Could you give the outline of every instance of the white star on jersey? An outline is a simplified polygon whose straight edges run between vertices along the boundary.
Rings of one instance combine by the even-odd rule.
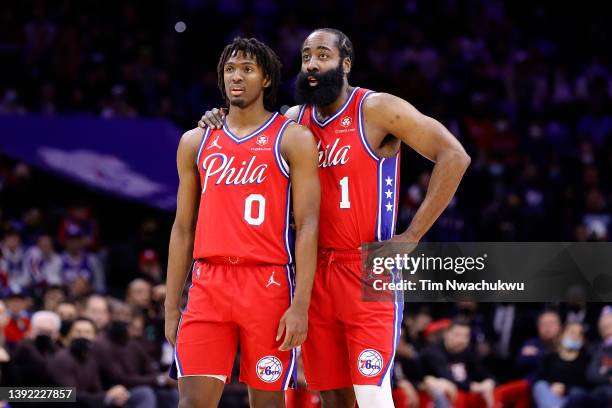
[[[390,199],[391,197],[392,199],[392,194],[393,194],[391,190],[388,190],[384,193],[386,194],[386,198]]]
[[[388,186],[392,186],[392,182],[393,180],[389,177],[388,177],[384,180],[386,181],[386,185]]]

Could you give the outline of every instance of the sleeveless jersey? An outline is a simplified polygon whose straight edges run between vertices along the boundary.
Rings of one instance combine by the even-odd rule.
[[[284,132],[291,121],[275,112],[262,126],[247,136],[240,138],[233,134],[225,123],[222,129],[207,129],[200,145],[197,157],[197,166],[200,177],[201,193],[194,243],[194,259],[204,259],[212,257],[229,257],[256,264],[286,265],[293,262],[292,252],[293,236],[290,225],[291,191],[288,166],[280,152],[280,143]]]
[[[368,143],[364,130],[362,106],[365,98],[373,92],[362,88],[354,88],[348,99],[338,111],[324,121],[318,120],[314,107],[305,105],[300,108],[298,122],[311,130],[318,142],[321,191],[319,249],[355,250],[363,243],[389,239],[394,235],[398,200],[399,174],[399,154],[390,158],[378,157]]]

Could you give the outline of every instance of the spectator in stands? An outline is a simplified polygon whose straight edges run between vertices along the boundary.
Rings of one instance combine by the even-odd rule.
[[[126,297],[126,302],[133,310],[144,317],[145,332],[147,340],[156,343],[154,356],[160,356],[160,351],[161,343],[165,338],[164,334],[163,315],[160,307],[163,303],[159,297],[159,289],[162,285],[156,286],[157,290],[153,292],[151,284],[142,279],[135,279],[129,284]],[[153,302],[153,294],[156,293],[157,302]]]
[[[70,302],[65,301],[57,304],[55,308],[53,309],[58,315],[62,321],[69,321],[77,319],[78,314],[76,306]]]
[[[420,307],[414,314],[407,311],[404,317],[404,331],[406,334],[406,340],[418,349],[422,348],[425,344],[424,333],[427,327],[433,320],[430,311],[425,307]]]
[[[60,348],[59,337],[59,333],[61,322],[59,317],[56,313],[49,311],[37,311],[32,316],[30,329],[26,339],[18,343],[13,355],[14,362],[17,367],[21,384],[31,386],[48,386],[54,384],[49,363],[52,358]]]
[[[41,209],[37,207],[31,207],[24,211],[19,222],[19,230],[24,245],[28,247],[35,245],[38,238],[44,234],[43,228],[45,220]]]
[[[93,342],[96,336],[95,324],[91,320],[84,318],[79,318],[73,322],[68,334],[69,347],[59,350],[51,360],[53,378],[59,386],[76,387],[77,402],[86,407],[115,406],[124,407],[122,406],[146,407],[138,404],[139,400],[131,404],[127,401],[134,399],[123,385],[116,385],[105,391],[102,386],[99,366],[91,351]]]
[[[84,308],[82,312],[83,316],[93,321],[96,326],[97,331],[100,332],[106,329],[111,319],[108,300],[103,296],[96,294],[92,294],[85,301]]]
[[[93,215],[93,209],[87,205],[80,203],[82,204],[76,204],[68,208],[66,217],[61,221],[58,236],[58,240],[61,245],[67,245],[67,240],[70,234],[70,229],[74,229],[76,227],[81,232],[82,242],[85,249],[93,251],[97,250],[99,245],[99,233],[98,224]]]
[[[83,231],[76,224],[70,224],[66,230],[66,249],[62,255],[62,268],[61,272],[63,281],[69,288],[70,294],[74,297],[85,295],[94,290],[99,293],[104,293],[105,289],[105,278],[101,263],[95,255],[86,251],[85,247],[86,243],[84,239]]]
[[[4,329],[4,336],[7,346],[11,348],[16,345],[19,341],[23,340],[30,327],[30,319],[28,310],[29,300],[24,290],[14,290],[9,293],[5,300],[5,303],[8,314],[8,321]]]
[[[25,251],[24,258],[24,273],[28,278],[30,287],[35,290],[40,296],[46,287],[62,284],[61,276],[62,260],[60,256],[55,252],[51,236],[47,234],[43,234],[37,238],[36,244]]]
[[[154,250],[150,249],[146,249],[140,252],[139,259],[139,278],[143,279],[147,281],[153,285],[158,285],[164,282],[162,274],[162,270],[158,254]]]
[[[445,332],[449,328],[452,323],[451,319],[441,319],[439,320],[433,321],[428,324],[423,332],[423,337],[427,345],[435,344],[439,344],[442,340]]]
[[[141,312],[149,319],[155,318],[155,310],[153,309],[152,294],[152,287],[150,283],[143,279],[138,278],[130,282],[127,290],[126,299],[126,303],[132,307],[132,308]]]
[[[170,407],[176,407],[178,403],[178,394],[175,388],[168,388],[175,384],[167,375],[159,370],[159,366],[147,353],[138,342],[129,337],[128,321],[112,320],[105,331],[98,334],[93,350],[100,367],[103,379],[108,385],[118,383],[127,387],[131,393],[139,393],[143,399],[148,401],[149,406]]]
[[[517,360],[517,366],[519,370],[523,374],[532,382],[536,371],[543,356],[554,351],[557,347],[558,342],[562,327],[560,316],[556,311],[550,310],[546,310],[539,315],[537,322],[538,337],[527,340],[520,351]]]
[[[134,311],[132,307],[126,303],[116,298],[110,299],[111,320],[130,321]]]
[[[487,321],[485,315],[483,305],[473,301],[460,301],[455,304],[456,310],[456,316],[459,320],[464,321],[470,325],[471,341],[478,349],[479,353],[483,355],[489,354],[490,346],[486,334]]]
[[[430,345],[421,352],[421,360],[425,375],[434,377],[439,383],[438,387],[445,390],[446,402],[456,407],[493,407],[495,403],[516,407],[529,407],[529,387],[527,382],[519,381],[497,386],[494,379],[489,375],[482,363],[481,358],[470,347],[471,327],[465,320],[455,319],[444,335],[443,341],[438,345]],[[456,400],[451,400],[456,394]]]
[[[11,289],[19,291],[19,290],[27,288],[29,281],[29,277],[24,272],[23,262],[24,260],[24,249],[22,245],[21,237],[18,231],[10,228],[6,233],[0,247],[8,276],[8,283]]]
[[[58,304],[63,303],[66,299],[66,289],[62,286],[58,285],[56,286],[51,286],[47,288],[42,298],[43,302],[41,306],[45,310],[55,310]]]
[[[609,306],[603,310],[599,320],[599,331],[602,341],[595,349],[590,363],[587,369],[586,378],[588,382],[591,386],[595,387],[591,394],[602,406],[612,401],[612,308]]]
[[[583,326],[579,323],[568,323],[563,330],[560,343],[555,352],[548,354],[542,358],[538,369],[533,387],[533,396],[538,408],[543,408],[567,406],[573,406],[580,407],[586,395],[585,387],[586,385],[585,376],[588,363],[588,356],[583,346],[584,339]]]

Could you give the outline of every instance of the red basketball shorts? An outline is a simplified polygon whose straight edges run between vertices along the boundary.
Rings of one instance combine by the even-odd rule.
[[[315,277],[309,314],[309,330],[307,339],[303,345],[302,352],[306,381],[309,388],[317,390],[326,390],[350,387],[354,385],[381,385],[386,376],[391,374],[396,347],[399,340],[403,309],[403,297],[401,293],[390,292],[387,301],[363,301],[363,274],[361,266],[361,254],[357,250],[348,252],[324,252],[319,254],[317,271]]]
[[[292,271],[289,267],[266,265],[243,265],[213,264],[197,261],[194,266],[187,305],[180,320],[175,348],[173,369],[177,370],[176,377],[207,375],[226,375],[229,382],[238,344],[240,342],[240,381],[256,389],[272,391],[284,391],[295,376],[295,351],[278,351],[283,339],[275,340],[280,319],[290,305],[293,288]]]

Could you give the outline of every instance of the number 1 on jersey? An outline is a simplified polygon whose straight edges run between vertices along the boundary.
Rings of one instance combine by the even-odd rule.
[[[248,224],[258,226],[262,224],[265,218],[265,208],[266,200],[262,195],[258,194],[251,194],[246,198],[245,202],[244,217]],[[252,217],[252,210],[253,202],[258,202],[258,212],[256,217]]]
[[[349,196],[349,178],[350,177],[346,176],[340,180],[341,191],[341,195],[340,208],[343,209],[347,209],[351,207],[350,205]]]

